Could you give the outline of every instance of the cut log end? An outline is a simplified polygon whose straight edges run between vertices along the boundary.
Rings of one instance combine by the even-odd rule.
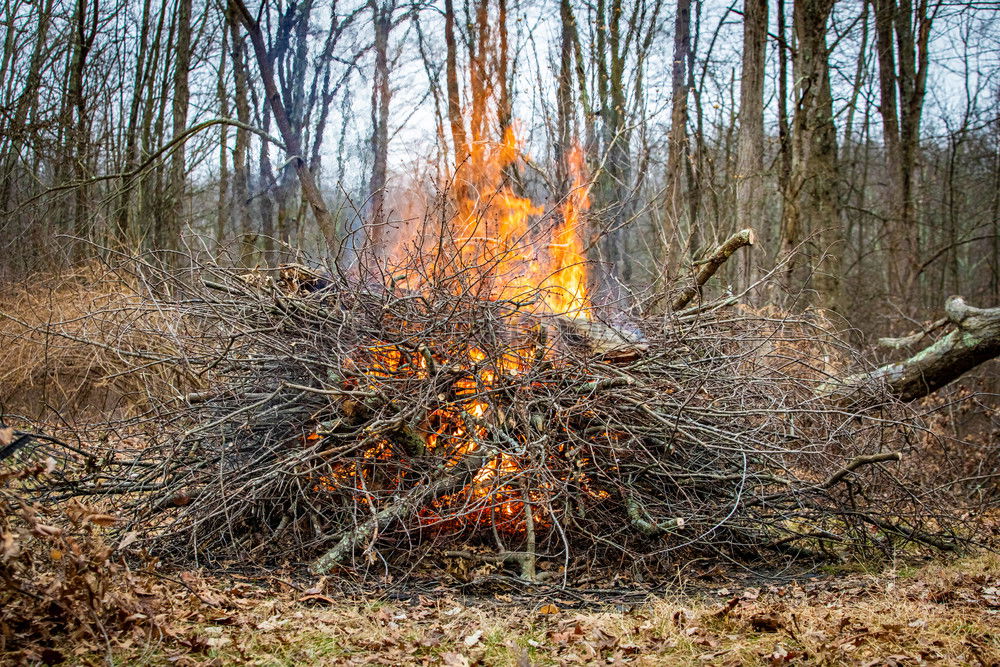
[[[746,228],[735,233],[713,251],[701,265],[700,269],[695,277],[693,284],[685,288],[674,300],[671,306],[673,311],[681,310],[698,294],[701,288],[736,251],[744,247],[751,247],[757,243],[756,233],[751,228]]]

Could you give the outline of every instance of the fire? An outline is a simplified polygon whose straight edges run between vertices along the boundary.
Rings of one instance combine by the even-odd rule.
[[[508,127],[501,142],[473,141],[469,158],[457,167],[452,188],[454,215],[437,237],[425,239],[418,253],[400,243],[391,272],[394,284],[418,292],[426,279],[443,274],[460,277],[451,282],[452,289],[481,298],[517,303],[516,309],[531,315],[554,315],[590,319],[586,251],[580,235],[590,206],[588,175],[582,149],[576,145],[564,157],[570,183],[556,205],[547,209],[516,193],[509,175],[525,155],[514,128]],[[449,388],[416,424],[424,453],[437,455],[447,466],[456,466],[483,446],[492,425],[503,421],[501,409],[490,397],[506,383],[524,374],[545,356],[536,345],[506,345],[490,352],[471,346],[452,348],[444,341],[427,340],[416,351],[388,343],[368,346],[350,361],[364,372],[359,381],[377,386],[396,380],[426,380],[445,367],[452,376]],[[465,525],[488,523],[518,530],[529,524],[536,527],[551,524],[541,509],[546,490],[523,488],[525,464],[517,451],[502,451],[485,462],[462,491],[438,498],[420,513],[425,526],[456,520]],[[350,490],[359,503],[371,503],[370,487],[378,486],[385,494],[411,483],[404,472],[380,474],[378,465],[393,458],[393,443],[376,442],[363,453],[364,464],[353,462],[333,466],[332,474],[323,477],[317,489]],[[431,269],[407,271],[407,262],[429,261]],[[513,433],[511,443],[525,445],[527,436]]]
[[[550,244],[551,272],[541,284],[547,288],[546,302],[551,312],[586,317],[588,311],[587,286],[587,276],[583,244],[580,238],[580,227],[582,223],[582,216],[590,207],[589,190],[583,151],[579,145],[574,145],[566,158],[572,179],[571,189],[561,207],[561,223],[554,229]]]
[[[532,312],[589,318],[588,279],[585,248],[580,238],[589,206],[589,179],[582,149],[576,145],[564,156],[571,179],[569,190],[550,211],[514,191],[508,175],[525,156],[513,125],[506,128],[502,142],[477,141],[473,144],[471,154],[457,169],[453,179],[455,216],[446,229],[438,233],[450,243],[442,245],[441,238],[427,237],[420,250],[434,254],[434,265],[460,269],[470,276],[460,288],[470,290],[472,285],[485,288],[484,297],[522,302],[537,296]],[[394,267],[403,271],[411,260],[414,248],[400,241],[392,254]],[[407,288],[419,289],[418,280],[403,280]]]

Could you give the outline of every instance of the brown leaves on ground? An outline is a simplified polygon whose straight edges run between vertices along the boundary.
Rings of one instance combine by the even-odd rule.
[[[61,662],[71,655],[84,655],[98,650],[110,637],[142,625],[150,628],[151,607],[134,594],[136,576],[112,557],[113,551],[104,540],[100,530],[115,523],[117,518],[75,501],[58,508],[28,502],[20,492],[23,487],[37,482],[53,472],[56,463],[50,458],[42,462],[0,469],[0,653],[7,650],[23,661],[50,664]]]
[[[1000,557],[982,557],[910,571],[816,577],[782,585],[718,589],[700,596],[657,599],[624,611],[611,604],[575,610],[559,596],[458,599],[442,591],[397,603],[342,597],[326,580],[300,586],[280,579],[213,578],[202,572],[130,575],[131,594],[136,604],[145,603],[153,617],[135,620],[132,629],[109,636],[109,643],[71,641],[52,632],[47,639],[0,656],[0,661],[101,663],[111,655],[120,664],[144,663],[183,665],[264,664],[323,665],[327,664],[464,665],[706,664],[713,665],[859,664],[863,665],[996,664],[1000,657]]]

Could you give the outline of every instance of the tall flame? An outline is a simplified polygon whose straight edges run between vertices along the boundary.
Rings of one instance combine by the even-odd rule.
[[[509,177],[524,154],[513,126],[506,129],[502,143],[473,142],[470,154],[456,171],[453,187],[454,216],[438,234],[408,247],[401,238],[394,253],[404,286],[419,290],[418,281],[440,273],[449,279],[447,284],[477,296],[513,301],[530,312],[589,319],[586,258],[581,233],[590,204],[590,187],[583,151],[577,144],[564,155],[568,185],[557,204],[548,210],[516,192]],[[428,348],[418,354],[388,343],[362,349],[354,363],[367,370],[358,380],[377,384],[392,378],[427,379],[434,364],[445,364],[459,376],[451,381],[452,395],[427,412],[418,425],[425,450],[440,455],[446,466],[455,466],[477,449],[488,434],[486,425],[498,408],[489,396],[509,378],[526,373],[538,359],[538,348],[533,344],[488,354],[484,350],[460,344],[456,350],[443,341],[429,341]],[[483,464],[463,490],[438,498],[420,512],[427,526],[453,515],[468,523],[490,522],[516,528],[521,520],[542,527],[548,520],[535,505],[545,489],[525,489],[518,479],[523,463],[517,454],[501,451]],[[351,489],[362,502],[368,502],[368,485],[374,481],[375,468],[354,464],[334,467],[332,474],[320,478],[316,489]],[[363,459],[373,462],[392,457],[393,444],[381,440],[363,452]],[[401,472],[397,479],[381,483],[391,488],[405,483]],[[415,265],[419,271],[405,271]]]
[[[546,303],[552,312],[586,317],[589,306],[587,292],[587,276],[584,249],[580,236],[583,215],[590,208],[589,187],[582,148],[577,144],[572,147],[567,156],[568,167],[572,182],[570,191],[562,204],[560,214],[561,220],[552,233],[549,251],[551,273],[541,284],[547,288]]]
[[[551,211],[514,191],[508,175],[524,155],[514,126],[508,126],[501,143],[478,141],[472,144],[471,153],[456,171],[453,187],[455,215],[448,228],[441,233],[449,242],[443,251],[439,239],[427,238],[423,251],[445,256],[435,256],[434,264],[458,268],[468,276],[463,289],[484,289],[487,298],[525,301],[525,296],[539,294],[541,302],[535,307],[542,312],[587,318],[589,309],[585,251],[580,234],[590,204],[588,177],[582,149],[577,145],[565,157],[571,182],[568,192]],[[400,265],[405,265],[414,249],[400,244],[394,253]]]

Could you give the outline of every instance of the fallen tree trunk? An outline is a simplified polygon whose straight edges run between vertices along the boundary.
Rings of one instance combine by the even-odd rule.
[[[820,393],[849,399],[870,394],[880,386],[884,387],[894,396],[903,401],[913,401],[936,391],[979,365],[1000,355],[1000,307],[986,309],[968,306],[962,297],[952,295],[945,304],[947,320],[956,327],[937,341],[905,360],[885,365],[872,372],[856,374],[839,381],[829,383],[820,388]]]

